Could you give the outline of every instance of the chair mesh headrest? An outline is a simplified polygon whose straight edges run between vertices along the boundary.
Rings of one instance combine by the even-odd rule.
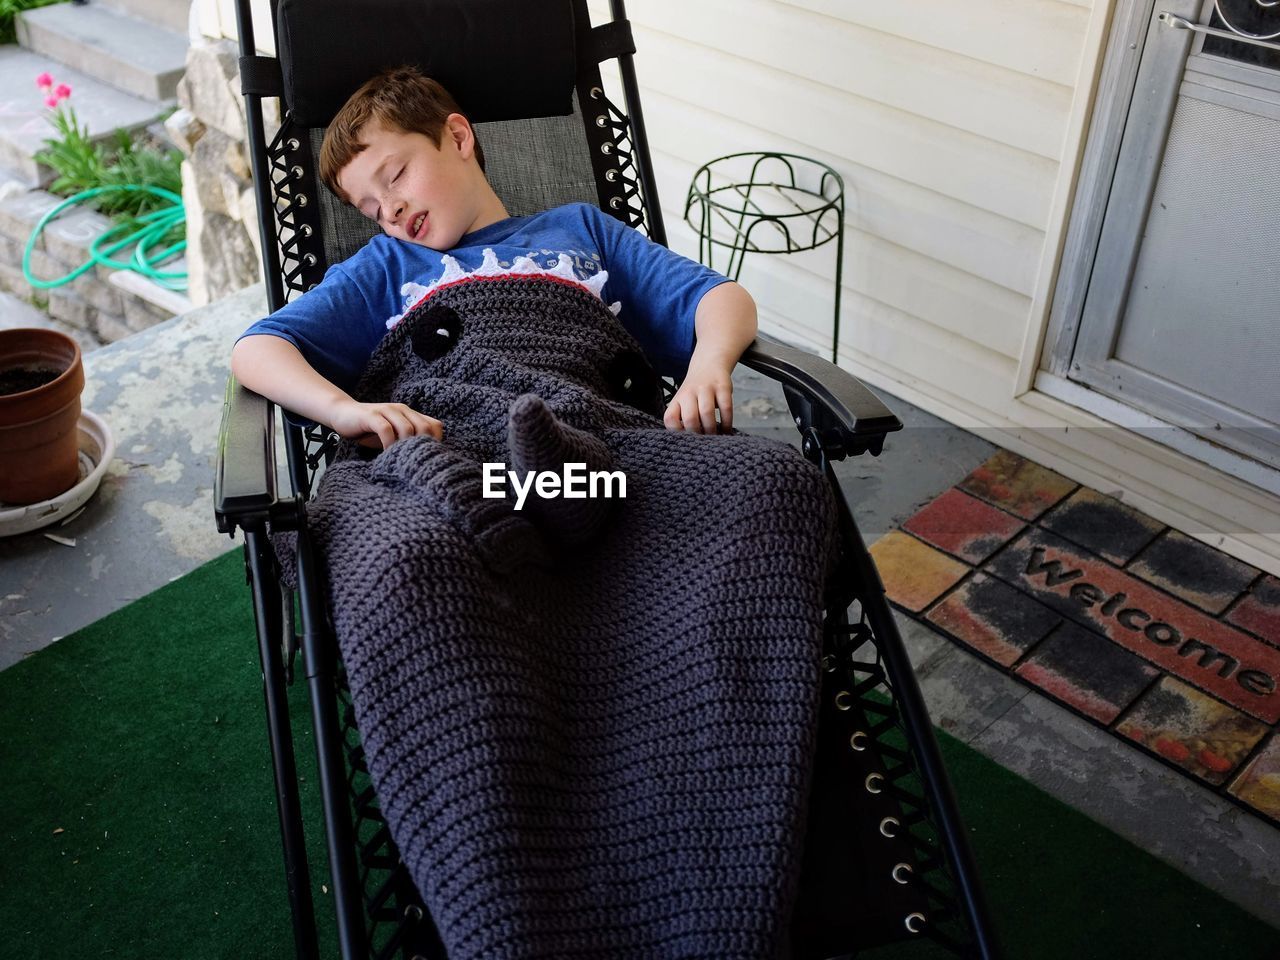
[[[277,48],[284,78],[285,102],[296,123],[308,127],[325,127],[353,92],[369,78],[384,69],[410,64],[444,85],[472,121],[479,122],[566,115],[572,111],[571,98],[576,72],[573,0],[281,0],[277,12]]]

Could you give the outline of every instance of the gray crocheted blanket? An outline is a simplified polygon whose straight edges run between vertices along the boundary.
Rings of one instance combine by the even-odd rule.
[[[556,275],[470,275],[434,289],[383,339],[354,395],[361,399],[402,401],[443,421],[444,442],[414,437],[372,457],[345,443],[308,508],[372,779],[396,843],[453,960],[472,958],[773,957],[783,955],[798,876],[816,718],[823,597],[835,512],[823,475],[785,443],[739,434],[708,436],[667,431],[660,421],[658,383],[635,342],[592,289]],[[625,476],[625,497],[566,498],[528,487],[520,510],[510,477],[504,498],[485,497],[484,463],[501,463],[519,479],[574,463]]]

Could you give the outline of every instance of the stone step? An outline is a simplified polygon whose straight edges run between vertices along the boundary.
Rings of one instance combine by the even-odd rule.
[[[11,45],[0,46],[0,112],[0,168],[9,168],[30,186],[51,180],[51,171],[37,164],[32,156],[44,147],[44,140],[55,133],[47,118],[50,112],[43,102],[43,93],[35,86],[35,77],[44,72],[50,72],[59,83],[66,83],[73,89],[72,97],[64,102],[74,107],[78,119],[96,141],[107,138],[118,128],[131,131],[153,122],[162,111],[164,105],[127,94],[29,50]]]
[[[0,330],[34,327],[44,329],[55,329],[55,325],[47,315],[32,305],[27,303],[8,293],[0,292]]]
[[[181,315],[193,309],[192,301],[183,292],[175,291],[133,271],[121,270],[111,272],[107,280],[112,286],[147,302],[172,315]],[[185,272],[187,268],[185,257],[162,265],[159,269],[165,272]]]
[[[186,35],[106,7],[60,3],[19,13],[16,19],[17,36],[21,46],[48,57],[132,95],[153,100],[170,100],[175,96],[176,86],[185,69],[188,40]]]
[[[0,291],[0,330],[20,328],[33,328],[54,330],[68,335],[80,346],[82,354],[86,354],[101,347],[102,343],[91,333],[54,319],[47,314],[28,303],[8,293]]]
[[[188,0],[90,0],[90,4],[110,8],[137,18],[149,21],[168,30],[183,34],[188,34],[192,3]]]

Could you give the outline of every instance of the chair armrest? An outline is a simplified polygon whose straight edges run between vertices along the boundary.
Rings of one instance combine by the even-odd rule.
[[[215,515],[219,532],[232,534],[237,526],[247,529],[263,527],[270,518],[277,501],[275,466],[275,444],[274,403],[240,385],[233,376],[228,376],[217,452],[214,493]]]
[[[902,429],[903,423],[857,378],[825,359],[776,341],[758,339],[744,352],[740,362],[782,384],[791,410],[802,433],[812,428],[817,431],[825,451],[832,460],[868,452],[877,455],[882,451],[884,437],[889,433]]]

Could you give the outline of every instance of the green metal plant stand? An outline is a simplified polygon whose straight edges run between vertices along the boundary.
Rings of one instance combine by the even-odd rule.
[[[844,236],[844,186],[842,177],[831,167],[816,160],[792,154],[769,152],[736,153],[710,161],[694,171],[683,218],[699,235],[699,261],[737,282],[746,253],[787,254],[813,250],[835,239],[836,253],[831,359],[838,364],[838,353]],[[728,252],[727,265],[718,268],[715,261],[718,247]]]

